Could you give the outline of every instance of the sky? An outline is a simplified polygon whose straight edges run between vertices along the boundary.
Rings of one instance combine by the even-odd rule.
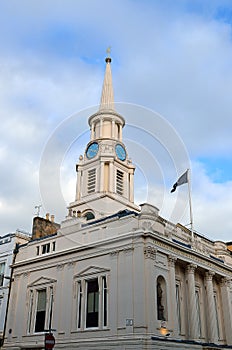
[[[188,185],[183,185],[170,195],[170,188],[189,166],[191,173],[191,198],[194,230],[213,240],[232,241],[232,235],[232,100],[231,96],[232,78],[232,5],[231,0],[116,0],[84,0],[33,0],[9,0],[0,2],[0,236],[19,229],[31,232],[33,216],[38,212],[35,207],[41,205],[40,215],[44,216],[48,212],[55,215],[57,223],[65,219],[68,204],[74,200],[76,183],[75,165],[89,140],[88,117],[98,109],[104,75],[106,51],[107,47],[111,47],[113,83],[116,108],[125,118],[124,139],[129,155],[136,166],[135,181],[135,200],[137,204],[148,202],[158,207],[162,216],[168,220],[189,226]]]

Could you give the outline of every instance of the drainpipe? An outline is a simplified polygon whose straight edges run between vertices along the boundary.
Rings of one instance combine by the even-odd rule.
[[[12,261],[11,270],[10,276],[4,276],[5,279],[9,279],[9,286],[7,302],[5,316],[4,324],[3,335],[1,339],[0,340],[0,346],[1,348],[4,344],[5,337],[6,331],[7,322],[9,306],[11,290],[13,279],[13,274],[14,266],[17,254],[19,251],[19,245],[20,244],[16,243],[15,248],[13,252],[13,257]]]

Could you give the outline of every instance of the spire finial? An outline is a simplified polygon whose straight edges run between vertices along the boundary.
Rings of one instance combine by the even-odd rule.
[[[111,48],[110,46],[109,46],[106,51],[107,55],[106,60],[105,58],[106,66],[105,75],[103,84],[101,100],[100,106],[100,110],[105,110],[107,109],[114,110],[114,103],[113,88],[111,70],[111,64],[110,66],[111,60],[110,56]]]
[[[107,55],[106,60],[105,58],[106,63],[110,63],[111,61],[110,55],[111,51],[111,46],[109,46],[106,51]]]

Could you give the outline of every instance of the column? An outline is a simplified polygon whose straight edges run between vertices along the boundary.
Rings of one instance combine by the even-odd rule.
[[[82,171],[78,170],[78,164],[77,166],[77,177],[76,192],[76,200],[80,200],[81,194],[80,196],[81,191],[80,193],[81,189],[81,172]]]
[[[101,117],[100,122],[100,126],[99,135],[101,139],[103,135],[103,120]]]
[[[195,287],[195,270],[198,266],[193,264],[188,264],[186,271],[187,272],[188,290],[188,302],[189,322],[189,336],[191,340],[195,340],[198,339],[197,328],[197,310],[196,306]]]
[[[91,127],[91,140],[95,139],[94,138],[94,124],[92,124]]]
[[[134,202],[134,175],[133,173],[129,173],[129,198],[130,202]]]
[[[109,165],[109,192],[112,192],[110,193],[114,192],[114,167],[112,162],[110,162]]]
[[[115,120],[112,120],[112,127],[111,132],[111,136],[114,140],[115,136]]]
[[[105,162],[101,161],[100,166],[100,192],[103,192],[104,190],[104,163]]]
[[[215,307],[214,297],[213,286],[213,280],[214,272],[210,271],[209,271],[205,273],[206,297],[207,297],[207,319],[209,342],[216,343],[218,339],[217,323],[217,317]]]
[[[227,345],[232,345],[232,334],[231,330],[232,318],[231,301],[230,296],[230,280],[227,278],[225,277],[221,279],[220,285],[221,291],[222,307],[224,323],[224,325],[226,340]]]
[[[168,313],[168,318],[170,322],[168,327],[171,332],[172,330],[173,336],[178,336],[178,322],[177,318],[176,299],[176,288],[175,269],[175,265],[177,258],[171,255],[168,256],[169,272],[169,279],[170,283],[169,288],[169,305],[170,305]]]
[[[119,128],[119,140],[122,141],[122,126],[120,123]]]

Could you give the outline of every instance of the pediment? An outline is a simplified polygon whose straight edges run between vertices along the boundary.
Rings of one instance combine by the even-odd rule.
[[[48,277],[41,276],[41,277],[35,280],[27,286],[30,287],[32,287],[44,285],[55,283],[57,280],[50,278],[46,278]]]
[[[89,266],[89,267],[81,271],[77,274],[76,273],[75,277],[84,277],[92,275],[97,275],[105,273],[110,271],[109,269],[96,266]]]

